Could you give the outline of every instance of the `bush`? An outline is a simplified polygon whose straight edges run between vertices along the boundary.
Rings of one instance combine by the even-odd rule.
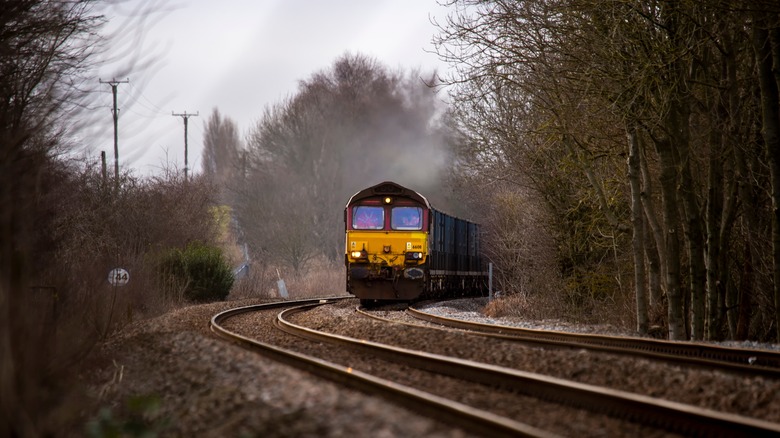
[[[169,298],[182,298],[193,301],[202,302],[224,300],[229,293],[234,281],[231,269],[220,249],[197,242],[189,244],[185,250],[175,249],[170,250],[162,256],[157,266],[158,279],[162,289]]]
[[[124,412],[116,413],[108,408],[102,408],[97,417],[89,421],[86,426],[86,433],[88,437],[95,438],[118,437],[155,437],[164,434],[171,421],[167,418],[161,418],[160,414],[161,408],[161,399],[153,394],[143,396],[134,396],[127,400]]]

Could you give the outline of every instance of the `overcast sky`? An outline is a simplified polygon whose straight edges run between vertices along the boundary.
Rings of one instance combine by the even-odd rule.
[[[126,30],[121,32],[124,47],[130,46],[148,59],[152,54],[160,61],[151,67],[122,71],[113,66],[104,67],[99,74],[102,80],[130,80],[118,85],[120,166],[132,168],[141,175],[157,174],[165,161],[184,167],[184,121],[170,113],[200,113],[188,120],[189,169],[200,172],[204,123],[215,107],[236,122],[243,137],[252,124],[260,118],[264,108],[294,94],[299,81],[307,79],[315,72],[329,68],[336,59],[346,53],[368,55],[391,69],[396,69],[446,72],[446,67],[432,51],[431,39],[438,32],[430,18],[444,22],[448,11],[434,0],[253,0],[193,0],[176,3],[158,2],[169,10],[150,15],[146,21],[146,31]],[[101,129],[87,141],[87,155],[92,156],[105,149],[110,169],[113,162],[113,127],[111,113],[111,87],[104,83],[103,88],[105,117],[97,120]],[[107,13],[110,23],[107,32],[127,18],[122,16],[138,1],[129,1]],[[125,61],[132,56],[117,49],[109,52]]]

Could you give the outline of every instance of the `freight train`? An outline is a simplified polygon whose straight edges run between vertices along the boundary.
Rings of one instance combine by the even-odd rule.
[[[421,299],[485,294],[487,290],[487,278],[480,251],[480,225],[444,213],[432,207],[424,195],[395,183],[387,181],[359,191],[349,199],[344,214],[346,241],[345,259],[347,292],[359,298],[364,306],[393,301],[415,301]]]

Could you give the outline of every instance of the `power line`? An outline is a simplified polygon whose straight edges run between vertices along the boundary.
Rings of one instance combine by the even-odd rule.
[[[167,112],[161,108],[156,104],[149,99],[140,89],[133,84],[129,84],[130,88],[134,92],[131,94],[133,102],[139,105],[150,112],[154,113],[154,116],[159,115],[165,114]],[[151,116],[143,116],[146,117],[153,117]]]
[[[174,114],[172,110],[172,116],[177,116],[182,117],[184,124],[184,138],[185,150],[184,161],[185,166],[184,168],[185,178],[185,182],[187,180],[188,170],[188,139],[187,141],[188,133],[188,118],[199,115],[199,111],[194,114],[189,114],[185,111],[184,113],[175,113]]]
[[[119,83],[129,83],[129,78],[123,81],[117,81],[115,78],[109,81],[104,81],[99,79],[99,83],[105,83],[110,85],[112,89],[113,99],[113,107],[112,111],[114,130],[114,145],[115,167],[115,187],[118,188],[119,176],[118,147],[118,119],[117,98],[117,88]]]

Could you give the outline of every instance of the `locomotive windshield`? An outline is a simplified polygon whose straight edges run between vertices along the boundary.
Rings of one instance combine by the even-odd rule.
[[[412,207],[398,206],[392,208],[391,219],[391,228],[395,230],[422,230],[422,208],[418,207]]]
[[[352,228],[359,230],[375,230],[384,228],[384,208],[380,206],[358,206],[353,207],[352,216]]]

